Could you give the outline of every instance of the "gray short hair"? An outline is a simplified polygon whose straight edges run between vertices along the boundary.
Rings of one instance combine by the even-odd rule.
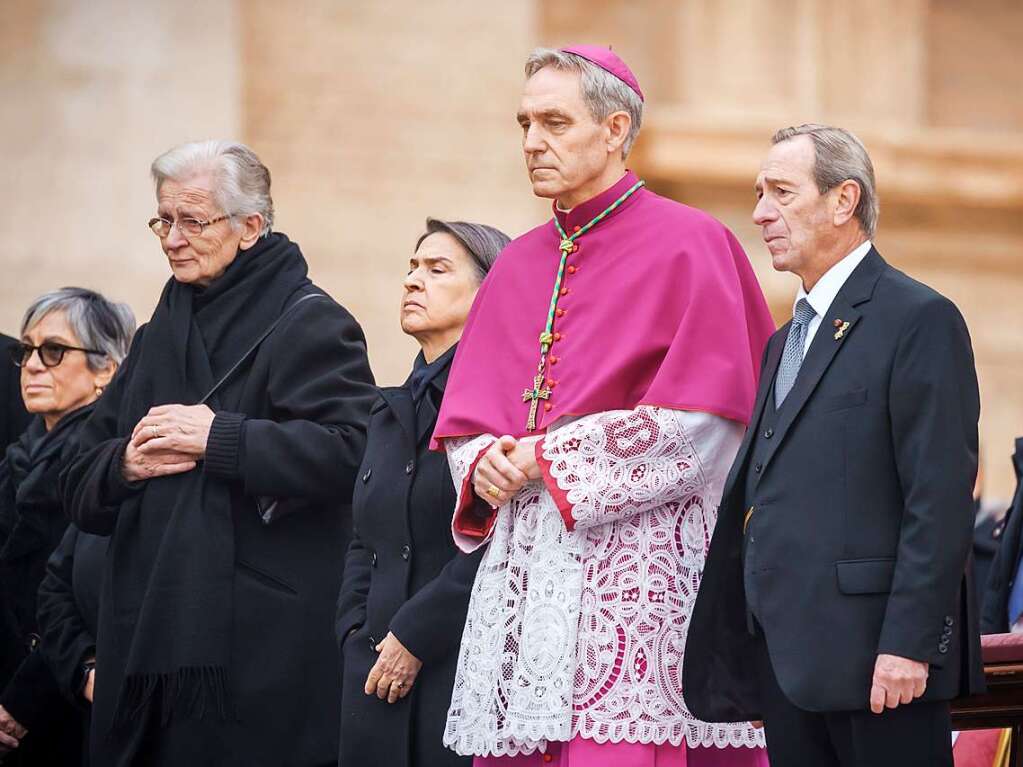
[[[499,254],[510,241],[509,236],[497,229],[487,225],[457,221],[448,221],[432,218],[426,218],[426,230],[418,239],[415,246],[416,252],[427,237],[436,233],[447,233],[456,239],[468,253],[474,265],[479,283],[485,278]]]
[[[260,234],[264,237],[271,232],[274,217],[270,172],[253,150],[241,143],[223,140],[208,140],[181,144],[163,153],[152,162],[151,171],[158,193],[163,182],[168,179],[182,183],[207,172],[212,178],[214,198],[225,214],[232,216],[232,225],[237,226],[234,217],[258,214],[263,218],[264,226]]]
[[[789,127],[777,131],[772,138],[772,145],[804,135],[809,137],[814,146],[815,158],[813,173],[820,194],[824,194],[846,180],[856,181],[860,189],[860,199],[854,214],[868,238],[874,238],[879,214],[879,203],[877,195],[874,170],[871,159],[863,143],[851,132],[841,128],[817,124],[804,124],[797,127]]]
[[[641,128],[644,104],[639,95],[620,79],[580,56],[551,48],[535,48],[527,60],[524,68],[527,80],[546,66],[559,70],[576,71],[580,73],[582,95],[594,120],[600,123],[615,111],[626,111],[631,119],[631,127],[622,147],[623,159],[628,156]]]
[[[114,302],[91,290],[77,287],[66,287],[40,295],[30,304],[23,317],[20,332],[22,336],[52,312],[63,312],[70,327],[83,347],[98,350],[100,354],[88,353],[86,359],[91,370],[98,371],[105,369],[110,361],[119,364],[127,354],[136,328],[135,316],[127,304]]]

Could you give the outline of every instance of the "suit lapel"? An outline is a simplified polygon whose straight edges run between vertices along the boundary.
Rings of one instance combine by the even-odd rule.
[[[380,390],[383,398],[391,409],[406,436],[414,447],[416,443],[416,414],[411,394],[405,387],[387,387]]]
[[[778,419],[774,430],[776,437],[765,457],[764,466],[766,468],[784,440],[790,428],[805,406],[835,357],[846,343],[862,316],[862,311],[855,308],[869,301],[880,274],[888,266],[873,247],[868,254],[852,273],[828,309],[816,333],[791,390],[778,413]]]
[[[760,373],[758,390],[751,419],[725,483],[722,498],[727,498],[739,476],[740,469],[744,464],[758,427],[769,393],[773,392],[773,381],[781,358],[791,321],[778,330],[769,340],[766,361]]]

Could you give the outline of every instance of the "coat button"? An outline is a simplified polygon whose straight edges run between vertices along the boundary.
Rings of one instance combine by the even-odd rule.
[[[763,468],[763,464],[759,462],[755,464],[754,469],[755,473],[760,474]]]
[[[372,567],[376,567],[378,562],[378,556],[376,552],[374,551],[371,555],[371,565]]]
[[[944,620],[945,625],[946,627],[950,627],[954,625],[954,621],[952,617],[950,616],[946,616]]]
[[[375,650],[375,648],[378,643],[375,637],[371,635],[368,637],[368,641],[371,648]]]
[[[368,468],[362,476],[362,481],[367,484],[372,474],[372,469]]]
[[[414,465],[415,465],[413,460],[409,460],[405,468],[406,474],[411,475],[414,469]]]
[[[403,560],[408,561],[410,557],[411,551],[410,546],[406,544],[402,547],[401,552],[401,556]]]
[[[774,433],[773,429],[768,428],[764,433],[763,436],[766,439],[770,439],[773,437]]]

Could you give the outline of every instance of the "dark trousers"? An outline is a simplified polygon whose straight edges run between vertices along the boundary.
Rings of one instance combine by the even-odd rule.
[[[953,767],[948,702],[916,702],[876,715],[866,709],[860,711],[825,713],[808,712],[795,706],[780,688],[769,659],[766,645],[760,633],[758,668],[768,754],[771,767]]]

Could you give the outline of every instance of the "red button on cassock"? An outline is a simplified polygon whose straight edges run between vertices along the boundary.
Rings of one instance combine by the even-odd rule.
[[[556,310],[556,313],[558,317],[563,317],[567,312],[568,311],[565,309],[560,308]]]
[[[549,763],[553,761],[553,757],[550,753],[547,753],[543,754],[543,760],[545,763]]]
[[[553,407],[551,403],[545,403],[544,408],[547,412],[551,411]]]
[[[578,226],[578,225],[574,227],[573,231],[576,232],[580,231],[581,230],[581,226]]]
[[[553,365],[557,364],[559,360],[559,358],[553,356],[551,357],[550,358],[550,363]]]
[[[569,290],[568,288],[562,288],[560,292],[560,295],[564,296],[568,295],[570,291]]]
[[[553,337],[554,341],[560,341],[562,338],[562,334],[560,333],[554,333]]]
[[[567,270],[569,274],[573,274],[577,271],[577,267],[574,265],[570,265]]]

